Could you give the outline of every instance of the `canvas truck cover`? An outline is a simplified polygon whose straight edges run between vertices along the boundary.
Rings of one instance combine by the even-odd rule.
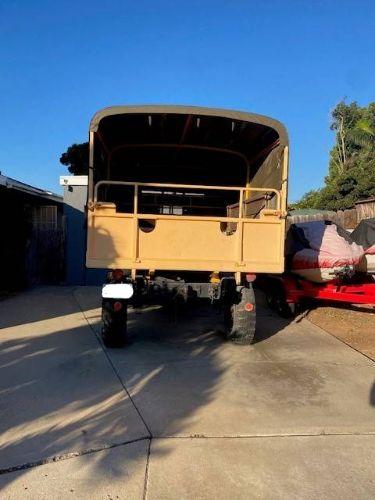
[[[252,113],[216,108],[212,108],[193,106],[171,105],[138,105],[136,106],[124,105],[122,106],[113,106],[105,108],[97,112],[93,117],[90,123],[90,131],[96,132],[102,119],[112,116],[128,114],[178,114],[225,118],[238,121],[253,123],[269,127],[277,131],[281,145],[285,146],[289,144],[286,129],[282,123],[272,118],[263,115]]]
[[[285,149],[289,144],[287,132],[283,124],[275,119],[257,114],[231,110],[193,106],[167,105],[143,105],[131,106],[125,105],[105,108],[95,114],[90,123],[90,134],[98,136],[110,155],[124,146],[168,146],[185,147],[212,148],[241,157],[256,170],[251,183],[255,187],[273,187],[280,190],[283,177],[280,166]],[[94,141],[90,140],[90,167],[94,169],[94,176],[89,174],[89,192],[93,196],[93,177],[95,177],[94,152]],[[223,169],[218,166],[217,170]]]

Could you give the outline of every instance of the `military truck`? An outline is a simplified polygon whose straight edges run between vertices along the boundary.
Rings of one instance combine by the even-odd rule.
[[[284,269],[284,249],[288,170],[288,139],[286,130],[280,122],[264,116],[245,112],[189,106],[158,105],[114,106],[98,111],[91,120],[89,134],[89,173],[87,251],[86,267],[109,269],[108,282],[103,285],[103,342],[109,346],[123,345],[126,340],[127,305],[133,301],[138,305],[150,300],[175,302],[203,298],[219,305],[222,310],[228,338],[237,343],[252,343],[255,334],[256,312],[253,283],[257,273],[282,273]]]

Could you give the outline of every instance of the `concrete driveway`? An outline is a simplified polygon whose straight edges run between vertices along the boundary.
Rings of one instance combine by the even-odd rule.
[[[343,498],[375,498],[375,367],[372,361],[304,320],[288,323],[259,306],[257,343],[252,346],[235,346],[224,341],[220,331],[220,317],[213,311],[202,309],[187,312],[176,321],[156,306],[129,313],[130,346],[120,350],[105,350],[98,339],[100,328],[99,289],[85,288],[41,288],[0,302],[0,470],[0,497],[8,499],[31,498],[88,498],[92,499],[155,498]]]

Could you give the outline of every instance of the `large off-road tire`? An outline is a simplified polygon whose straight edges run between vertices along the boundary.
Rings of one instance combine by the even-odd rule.
[[[105,346],[110,348],[119,347],[123,347],[127,341],[127,301],[123,300],[107,299],[103,299],[102,304],[102,330],[101,332],[102,340]],[[119,308],[119,304],[121,304],[121,308]]]
[[[250,344],[254,342],[256,322],[256,316],[255,297],[253,289],[250,284],[249,287],[239,286],[237,288],[231,304],[228,304],[224,310],[226,326],[227,326],[227,338],[237,344]]]

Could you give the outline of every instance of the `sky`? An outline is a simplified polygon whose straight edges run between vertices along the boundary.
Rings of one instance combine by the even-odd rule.
[[[282,121],[287,127],[290,138],[290,200],[295,201],[307,191],[321,186],[327,173],[329,153],[335,137],[329,128],[331,110],[342,98],[364,105],[375,100],[375,0],[182,0],[118,1],[0,0],[0,170],[2,174],[59,193],[59,176],[66,174],[66,168],[59,163],[60,156],[71,143],[87,141],[90,117],[100,108],[120,104],[185,104],[220,107],[264,114]]]

